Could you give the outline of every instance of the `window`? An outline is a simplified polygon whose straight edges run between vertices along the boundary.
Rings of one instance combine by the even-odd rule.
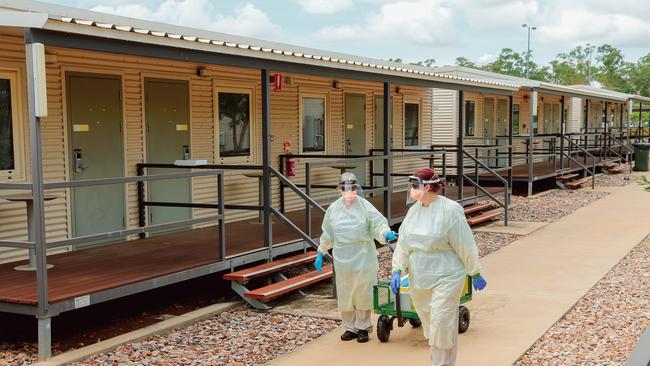
[[[512,109],[513,107],[512,126],[512,131],[513,135],[518,135],[520,130],[519,131],[520,121],[520,108],[519,104],[513,104]]]
[[[23,167],[22,151],[23,151],[20,107],[18,101],[18,93],[17,72],[0,71],[0,179],[19,179],[23,178]]]
[[[302,97],[302,152],[325,152],[325,98],[307,97]]]
[[[11,89],[10,80],[6,79],[0,79],[0,170],[15,170],[15,157],[13,139],[14,138],[13,131],[12,105],[11,96]]]
[[[413,103],[405,103],[404,108],[404,146],[419,146],[419,104]]]
[[[219,91],[217,94],[218,104],[218,109],[217,113],[219,121],[219,157],[238,157],[251,155],[251,92],[247,91]]]
[[[465,136],[475,136],[475,110],[476,110],[474,101],[465,101]]]

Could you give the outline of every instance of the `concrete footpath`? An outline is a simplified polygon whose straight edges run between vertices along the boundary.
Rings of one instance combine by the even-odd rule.
[[[636,245],[650,233],[650,222],[646,218],[650,212],[650,193],[644,192],[641,186],[632,183],[593,203],[512,243],[482,259],[483,273],[488,282],[487,290],[476,294],[468,306],[471,312],[471,325],[467,332],[459,336],[459,351],[457,365],[468,366],[511,365],[591,288],[600,279]],[[338,339],[342,332],[340,328],[274,361],[270,365],[395,365],[399,364],[418,365],[430,364],[428,346],[419,329],[412,329],[409,325],[393,330],[389,343],[380,343],[373,332],[370,343],[342,342]]]

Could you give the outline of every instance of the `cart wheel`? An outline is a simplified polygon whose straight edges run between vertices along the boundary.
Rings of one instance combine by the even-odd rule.
[[[464,306],[460,306],[459,309],[459,333],[463,333],[466,332],[469,327],[470,323],[470,311]]]
[[[420,319],[416,319],[410,318],[409,321],[410,325],[414,328],[417,328],[421,326],[422,324]]]
[[[381,315],[378,319],[377,324],[377,335],[378,339],[382,342],[386,342],[389,340],[391,328],[391,322],[390,317],[389,317],[385,315]]]

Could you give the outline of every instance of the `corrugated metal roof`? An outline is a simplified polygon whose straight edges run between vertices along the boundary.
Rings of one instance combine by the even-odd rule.
[[[480,70],[459,66],[448,66],[446,67],[434,68],[434,71],[439,74],[451,74],[475,79],[485,81],[493,81],[514,84],[521,88],[539,88],[569,95],[577,95],[587,97],[614,100],[621,102],[627,101],[631,96],[627,94],[612,91],[604,89],[590,88],[579,88],[575,86],[568,86],[529,79]]]
[[[590,86],[584,85],[571,85],[571,88],[584,90],[588,90],[602,93],[614,96],[618,96],[630,100],[644,102],[650,102],[650,98],[634,94],[629,94],[602,88],[598,88]]]
[[[205,46],[210,46],[209,51],[231,53],[236,52],[245,56],[271,57],[288,62],[309,62],[326,63],[330,67],[353,69],[359,71],[401,76],[412,78],[503,90],[516,90],[517,86],[506,82],[483,80],[478,80],[458,75],[438,74],[429,68],[374,59],[314,49],[197,29],[101,13],[82,9],[67,7],[30,0],[0,0],[0,7],[13,10],[48,13],[49,20],[43,28],[48,29],[70,31],[94,36],[117,37],[119,33],[145,36],[144,40],[154,44],[160,44],[160,40],[179,41],[188,42],[184,46],[190,48],[194,45],[202,45],[200,49],[205,50]]]

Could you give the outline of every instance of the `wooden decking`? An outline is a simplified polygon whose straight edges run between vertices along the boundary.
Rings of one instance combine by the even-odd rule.
[[[581,170],[584,168],[572,161],[567,162],[565,158],[564,169],[560,169],[559,158],[555,164],[551,161],[541,161],[533,163],[533,172],[532,177],[534,181]],[[512,172],[513,180],[518,181],[527,181],[529,178],[529,166],[528,162],[523,164],[518,164],[513,166]],[[597,157],[595,158],[597,166],[600,162],[618,160],[614,157],[610,158]],[[575,158],[582,164],[590,168],[592,163],[591,158],[587,159],[587,163],[584,163],[583,157]],[[494,180],[494,177],[487,173],[481,174],[481,179],[490,180]],[[508,175],[507,171],[503,171],[499,174],[504,177]],[[469,174],[470,178],[473,175]]]
[[[218,231],[217,226],[167,234],[144,239],[127,241],[48,256],[48,263],[55,265],[48,273],[49,301],[54,303],[159,277],[218,262],[222,259],[218,243]],[[25,262],[0,264],[0,302],[27,304],[34,305],[37,301],[35,272],[16,271],[12,268]],[[226,257],[230,257],[264,248],[263,226],[254,219],[226,224]],[[274,217],[273,230],[273,244],[279,244],[298,241],[299,236]],[[392,195],[392,218],[404,216],[408,208],[405,203],[406,192],[397,192]],[[304,229],[305,225],[305,213],[303,209],[285,214],[293,223]],[[318,238],[323,215],[314,209],[312,213],[312,236]],[[381,211],[384,197],[372,197],[368,199]],[[447,190],[448,197],[455,199],[457,195],[457,189],[452,187]],[[474,188],[465,187],[465,197],[474,196]],[[488,188],[492,192],[500,192],[503,188]]]
[[[57,302],[166,275],[209,264],[219,262],[221,257],[218,244],[218,231],[217,226],[162,235],[149,238],[122,242],[48,256],[48,263],[55,266],[48,271],[49,298],[51,303]],[[36,277],[34,272],[15,271],[13,267],[27,262],[14,262],[0,265],[0,302],[7,302],[25,304],[36,304]],[[263,248],[263,225],[253,220],[226,224],[226,256],[232,256]],[[273,242],[278,244],[295,241],[299,238],[288,227],[274,220],[273,229]],[[299,226],[304,226],[304,212],[299,211],[286,214]],[[323,216],[313,209],[314,235],[320,235],[320,224]]]

